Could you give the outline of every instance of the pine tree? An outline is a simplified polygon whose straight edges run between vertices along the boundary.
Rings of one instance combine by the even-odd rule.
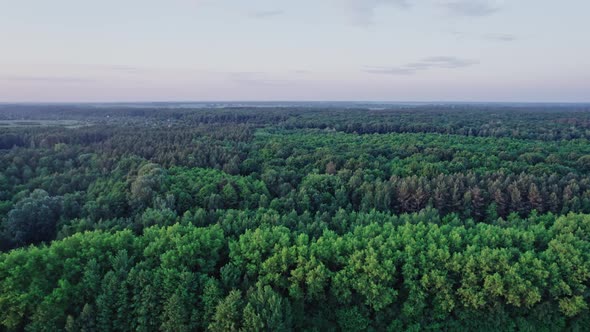
[[[409,184],[407,179],[402,179],[397,191],[397,197],[401,211],[399,212],[410,212],[412,208],[411,204],[412,190]]]
[[[449,190],[442,181],[435,187],[433,194],[434,202],[434,207],[438,210],[441,215],[446,215],[448,212]]]
[[[552,192],[549,197],[548,207],[550,212],[556,213],[559,211],[560,207],[560,202],[556,192]]]
[[[241,292],[237,290],[232,290],[227,297],[222,300],[217,306],[212,321],[208,327],[209,330],[215,332],[226,332],[239,331],[241,325],[243,302]]]
[[[116,314],[117,308],[116,304],[117,294],[119,290],[119,282],[117,279],[116,275],[113,271],[109,271],[104,277],[102,283],[101,292],[96,301],[97,311],[97,329],[101,331],[109,331],[116,330],[114,323],[116,319]]]
[[[509,206],[511,211],[521,214],[524,209],[523,208],[522,197],[521,193],[516,184],[512,183],[508,188],[508,193],[510,198],[510,202]]]
[[[504,196],[500,190],[501,189],[497,189],[494,193],[494,202],[496,207],[497,213],[499,217],[503,217],[507,216],[507,208]]]
[[[201,296],[201,301],[202,305],[201,309],[202,315],[202,328],[205,329],[211,322],[216,310],[216,308],[220,301],[223,299],[222,292],[219,281],[213,278],[207,278],[204,284],[203,294]]]
[[[78,323],[80,328],[80,332],[93,332],[97,331],[96,324],[96,317],[93,305],[85,304],[80,315],[78,319]]]
[[[485,214],[484,208],[485,206],[485,200],[483,196],[483,194],[480,188],[476,186],[476,187],[472,188],[470,192],[471,192],[471,199],[472,213],[473,217],[477,220],[481,220],[484,218]]]
[[[191,308],[186,305],[181,298],[180,292],[175,292],[166,302],[163,307],[161,331],[176,332],[180,332],[191,331],[188,320],[190,315],[188,311]]]
[[[249,332],[253,332],[262,331],[265,329],[265,325],[260,316],[256,312],[252,304],[248,303],[245,308],[243,314],[243,327],[240,331]]]
[[[543,199],[535,183],[531,183],[529,190],[528,196],[528,200],[531,208],[533,210],[539,211],[537,212],[542,213],[544,212],[544,208]]]
[[[233,186],[229,183],[228,183],[223,187],[222,191],[224,203],[225,206],[229,208],[235,208],[237,207],[238,199],[239,199],[238,194]]]

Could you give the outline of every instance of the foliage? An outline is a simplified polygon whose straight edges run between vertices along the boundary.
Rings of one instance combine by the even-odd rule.
[[[75,121],[85,126],[9,126],[0,130],[0,331],[128,331],[263,331],[356,331],[441,330],[454,331],[587,330],[590,325],[590,165],[590,111],[585,105],[466,105],[386,106],[382,109],[324,107],[188,109],[163,106],[150,107],[5,105],[1,120]]]

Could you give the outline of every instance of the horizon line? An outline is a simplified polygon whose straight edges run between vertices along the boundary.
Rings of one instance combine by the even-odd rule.
[[[126,105],[149,104],[217,104],[221,103],[230,104],[237,104],[241,103],[245,104],[260,103],[270,104],[287,103],[293,103],[340,104],[388,104],[392,105],[397,104],[571,104],[575,105],[584,104],[590,104],[590,101],[469,101],[453,100],[449,101],[431,100],[427,101],[395,100],[171,100],[129,101],[119,101],[113,100],[111,101],[0,101],[0,105],[70,105],[74,104],[83,105],[100,105],[119,104]]]

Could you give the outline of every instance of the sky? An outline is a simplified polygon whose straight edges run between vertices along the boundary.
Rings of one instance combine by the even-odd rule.
[[[114,102],[159,101],[418,101],[590,102],[590,1],[582,0],[191,0],[0,0],[0,102]]]

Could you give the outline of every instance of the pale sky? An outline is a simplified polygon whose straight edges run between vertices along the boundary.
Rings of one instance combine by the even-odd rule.
[[[590,0],[580,0],[230,0],[0,0],[0,102],[201,101],[303,100],[410,101],[523,101],[590,102]]]

